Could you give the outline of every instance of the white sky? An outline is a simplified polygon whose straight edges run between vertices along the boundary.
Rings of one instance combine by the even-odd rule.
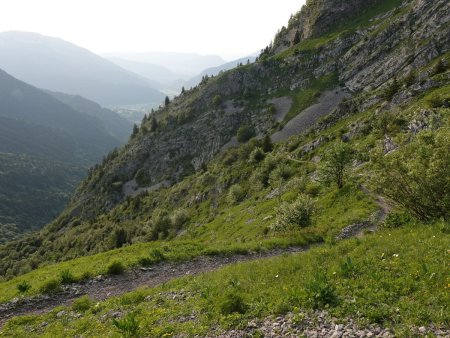
[[[287,24],[290,14],[298,11],[306,0],[157,0],[0,0],[0,32],[9,30],[28,31],[61,38],[97,53],[162,51],[193,52],[201,54],[217,54],[229,59],[250,54],[264,48],[271,40],[278,29]]]

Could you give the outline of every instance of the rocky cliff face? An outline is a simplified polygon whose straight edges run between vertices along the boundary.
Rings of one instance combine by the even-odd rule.
[[[288,95],[294,97],[301,91],[312,87],[315,81],[327,76],[337,75],[339,82],[329,84],[344,87],[351,92],[372,91],[384,86],[393,78],[404,78],[412,69],[418,69],[436,57],[449,51],[450,41],[449,27],[450,11],[447,0],[424,1],[420,0],[399,1],[369,0],[318,0],[310,2],[292,19],[289,27],[278,34],[270,54],[254,64],[237,68],[205,81],[198,87],[181,95],[168,105],[155,113],[159,128],[152,128],[150,121],[144,122],[142,128],[122,150],[109,156],[102,165],[94,169],[79,189],[70,206],[70,217],[94,218],[100,213],[107,211],[130,194],[124,187],[129,187],[131,182],[137,182],[140,189],[149,189],[163,182],[173,182],[198,169],[209,161],[233,137],[240,126],[249,125],[260,135],[269,131],[276,125],[269,101],[275,98]],[[357,16],[353,28],[338,29],[342,24]],[[298,45],[290,47],[296,31],[300,32],[301,40]],[[417,87],[425,85],[426,78],[418,78]],[[66,220],[60,219],[61,226],[66,225]],[[382,100],[375,95],[370,100]],[[366,17],[372,13],[377,13],[372,17]]]
[[[273,49],[274,53],[280,52],[291,46],[296,38],[301,40],[305,40],[309,38],[320,36],[333,31],[347,21],[352,17],[386,1],[382,0],[369,0],[365,1],[353,0],[318,0],[314,1],[308,0],[301,10],[295,15],[291,17],[288,27],[283,27],[275,39]]]

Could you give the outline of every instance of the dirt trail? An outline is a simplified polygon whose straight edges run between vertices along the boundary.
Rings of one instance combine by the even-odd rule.
[[[307,251],[310,247],[292,247],[271,250],[267,252],[253,253],[245,255],[239,254],[231,256],[202,256],[189,261],[180,263],[162,262],[150,268],[143,268],[130,270],[121,275],[115,276],[99,276],[84,283],[78,283],[66,288],[64,292],[51,296],[40,295],[32,298],[21,299],[4,304],[0,304],[0,330],[9,319],[17,316],[47,313],[56,307],[70,305],[75,299],[87,294],[93,300],[101,301],[113,296],[118,296],[141,287],[153,287],[167,282],[174,279],[189,275],[195,275],[216,270],[227,265],[260,259],[274,257],[284,254],[292,254]],[[390,208],[383,198],[369,191],[361,185],[363,191],[374,198],[380,208],[376,221],[383,221],[390,210]],[[364,226],[360,226],[350,235],[343,238],[363,235],[363,231],[375,225],[368,222]],[[347,230],[343,228],[342,235]]]
[[[255,253],[244,255],[240,254],[231,256],[204,256],[198,257],[190,261],[180,263],[162,262],[150,268],[143,268],[130,270],[121,275],[113,276],[99,276],[85,283],[81,283],[73,284],[62,292],[52,296],[38,296],[31,298],[11,302],[6,304],[0,305],[0,329],[9,318],[16,316],[47,313],[58,306],[66,306],[71,304],[73,300],[87,294],[91,299],[101,301],[113,296],[117,296],[134,290],[140,287],[153,287],[183,276],[194,275],[214,271],[226,265],[266,258],[273,257],[288,253],[295,253],[306,251],[309,247],[290,247],[292,248],[276,249],[267,252]]]

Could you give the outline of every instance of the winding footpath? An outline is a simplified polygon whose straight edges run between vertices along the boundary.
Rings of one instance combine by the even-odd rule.
[[[92,300],[101,301],[114,296],[118,296],[142,287],[153,287],[181,277],[215,271],[227,265],[274,257],[286,254],[293,254],[309,250],[310,246],[281,248],[265,252],[250,253],[245,255],[241,254],[229,256],[201,256],[182,263],[162,262],[150,268],[139,268],[126,271],[124,274],[115,276],[99,276],[82,283],[76,283],[65,287],[64,291],[53,295],[40,295],[28,298],[18,298],[8,303],[0,304],[0,330],[10,318],[18,316],[48,313],[56,307],[70,305],[75,299],[87,294]],[[380,197],[361,187],[362,190],[373,197],[380,208],[373,219],[350,225],[342,230],[338,238],[343,239],[362,235],[364,230],[373,228],[377,222],[384,220],[390,209],[387,203]]]

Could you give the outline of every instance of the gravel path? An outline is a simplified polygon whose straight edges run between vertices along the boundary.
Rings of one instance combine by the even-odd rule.
[[[275,142],[280,142],[294,135],[297,135],[305,131],[316,123],[318,119],[328,114],[339,105],[338,104],[345,98],[350,96],[345,91],[335,90],[333,91],[327,91],[322,94],[318,100],[318,102],[304,110],[286,124],[283,129],[273,134],[271,139]]]

